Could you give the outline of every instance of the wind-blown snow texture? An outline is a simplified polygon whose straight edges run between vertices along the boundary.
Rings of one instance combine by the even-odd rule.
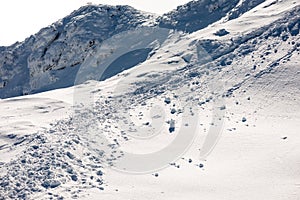
[[[127,6],[85,6],[22,42],[8,47],[1,47],[0,88],[0,98],[8,98],[0,101],[0,108],[3,114],[0,118],[0,152],[3,156],[0,160],[0,199],[84,199],[186,199],[297,199],[299,195],[299,158],[300,90],[299,68],[300,42],[300,3],[292,0],[280,1],[227,1],[223,0],[215,1],[198,0],[190,2],[167,14],[157,17],[137,11]],[[105,168],[104,163],[111,164],[123,155],[117,149],[118,145],[128,142],[127,132],[120,130],[114,126],[124,119],[117,112],[122,109],[135,111],[130,114],[135,117],[145,126],[150,126],[144,117],[153,102],[162,102],[167,111],[164,129],[166,134],[151,146],[141,145],[142,149],[155,149],[160,144],[167,143],[170,137],[177,134],[182,108],[173,92],[185,86],[189,88],[185,100],[194,103],[200,110],[199,134],[201,139],[213,124],[209,121],[214,101],[220,97],[227,103],[218,109],[226,110],[224,136],[214,154],[205,165],[193,162],[198,158],[198,148],[203,141],[196,140],[190,152],[175,163],[169,163],[172,168],[154,174],[131,178],[125,175],[115,174]],[[119,73],[125,69],[117,66],[122,62],[122,58],[114,63],[115,70],[107,72],[106,78],[111,78],[100,82],[92,81],[73,87],[23,97],[9,98],[15,96],[69,86],[73,86],[77,70],[87,55],[95,53],[102,41],[113,35],[140,26],[161,26],[179,30],[187,33],[171,33],[166,43],[147,57],[149,50],[139,52],[142,58],[127,64],[132,69]],[[91,94],[97,96],[94,111],[82,109],[76,117],[69,115],[73,108],[73,88],[85,91],[92,87]],[[88,147],[88,140],[86,133],[94,131],[95,126],[112,141],[107,152],[98,152]],[[121,100],[113,95],[113,88],[121,78],[134,76],[132,87],[133,91],[125,95],[121,93]],[[200,47],[206,50],[212,58],[201,62],[195,62],[197,51]],[[220,82],[224,85],[223,91],[210,91],[209,86]]]

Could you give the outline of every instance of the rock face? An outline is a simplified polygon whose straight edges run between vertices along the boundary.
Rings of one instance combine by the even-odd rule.
[[[80,8],[61,20],[47,27],[42,29],[36,34],[31,36],[21,43],[16,43],[11,46],[0,48],[0,98],[5,98],[70,86],[74,85],[74,79],[79,66],[85,59],[88,54],[92,54],[94,49],[104,40],[115,34],[140,26],[145,22],[150,20],[153,16],[136,10],[129,6],[122,6],[88,5]]]
[[[230,0],[232,1],[224,0],[218,0],[214,1],[208,0],[195,0],[197,1],[192,1],[184,5],[180,6],[175,10],[163,15],[158,21],[160,26],[166,28],[172,28],[190,33],[204,28],[213,23],[224,18],[224,20],[231,20],[239,17],[239,16],[265,1],[266,0],[242,0],[244,1],[236,0]]]
[[[207,0],[200,0],[198,1],[191,1],[190,3],[180,6],[176,10],[163,15],[160,19],[160,26],[167,28],[175,28],[184,31],[189,32],[193,32],[198,30],[204,28],[210,24],[215,22],[226,16],[226,14],[234,8],[238,4],[239,0],[234,0],[230,1],[224,0],[213,1]]]

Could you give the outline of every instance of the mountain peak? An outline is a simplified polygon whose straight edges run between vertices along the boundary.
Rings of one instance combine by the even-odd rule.
[[[9,47],[4,47],[0,49],[2,52],[0,58],[1,77],[0,81],[5,85],[5,91],[1,90],[0,98],[3,98],[44,91],[61,87],[67,87],[73,85],[78,68],[89,53],[93,52],[94,48],[113,35],[140,26],[152,19],[154,16],[127,6],[91,5],[85,5],[64,18],[41,30],[21,43],[17,43]],[[61,69],[70,68],[67,76]]]

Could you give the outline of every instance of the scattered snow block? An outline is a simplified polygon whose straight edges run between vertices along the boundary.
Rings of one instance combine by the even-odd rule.
[[[99,176],[102,176],[103,174],[103,172],[99,170],[99,172],[98,170],[96,174]]]
[[[226,106],[224,105],[220,107],[220,110],[225,110],[226,108]]]
[[[168,97],[167,98],[166,97],[164,101],[166,104],[170,104],[171,103],[171,99]]]
[[[171,109],[171,114],[175,114],[176,113],[176,109],[174,108]]]
[[[105,189],[103,187],[99,187],[99,190],[103,191]]]
[[[69,174],[73,174],[74,172],[72,168],[67,168],[67,170],[66,170]]]
[[[44,188],[48,189],[50,186],[50,182],[49,181],[45,181],[41,184]]]
[[[167,64],[178,64],[180,62],[177,60],[170,60],[172,61],[168,61]]]
[[[99,179],[97,179],[96,182],[100,184],[98,185],[102,185],[103,183],[103,181]]]
[[[170,123],[169,132],[171,133],[175,131],[175,120],[171,119]]]
[[[55,180],[49,180],[51,181],[47,180],[45,181],[41,184],[44,188],[48,189],[49,188],[55,188],[61,185],[61,183],[59,181]]]
[[[19,140],[14,143],[15,146],[19,145],[25,141],[26,139],[23,137],[17,139]]]
[[[246,122],[247,120],[244,116],[242,119],[242,122]]]
[[[74,181],[77,181],[78,179],[77,175],[71,175],[71,179]]]
[[[16,138],[17,135],[15,134],[9,134],[6,136],[10,139],[12,139]]]
[[[214,34],[214,35],[219,36],[221,37],[226,35],[230,33],[231,32],[229,32],[225,29],[221,29],[219,30],[215,33]]]
[[[149,126],[150,124],[150,122],[147,122],[142,125]]]
[[[72,153],[68,152],[66,154],[70,159],[74,159],[75,157]]]
[[[50,183],[50,188],[55,188],[61,185],[61,183],[59,181],[55,180],[51,182]]]
[[[283,36],[281,37],[283,41],[287,41],[289,38],[290,37],[286,34],[283,34],[285,35],[281,35]]]

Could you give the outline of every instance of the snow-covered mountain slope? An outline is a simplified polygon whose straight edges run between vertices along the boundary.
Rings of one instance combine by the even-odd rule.
[[[104,81],[93,80],[77,86],[31,95],[0,100],[1,118],[0,123],[0,150],[1,154],[0,177],[0,199],[120,199],[229,199],[259,199],[290,200],[298,199],[300,195],[299,186],[300,181],[299,164],[300,84],[300,44],[299,23],[300,9],[297,1],[288,0],[284,1],[267,1],[235,19],[226,20],[226,16],[212,25],[191,34],[172,32],[163,44],[152,52],[146,61]],[[132,152],[146,155],[155,152],[160,152],[151,162],[141,159],[126,166],[128,170],[142,170],[155,172],[136,176],[113,170],[127,155],[123,152]],[[212,154],[204,160],[199,160],[199,148],[202,153],[203,144],[212,127],[223,127],[223,134]],[[160,158],[164,158],[168,167],[161,171],[155,164],[160,162]],[[229,34],[222,36],[213,34],[223,28],[228,30]],[[181,145],[187,138],[191,140],[189,148],[183,150]],[[162,149],[168,145],[173,148],[165,158]],[[155,124],[157,118],[161,123],[159,134],[155,134]],[[139,135],[138,127],[144,128],[146,135]],[[222,115],[217,115],[215,110],[223,111]],[[179,138],[181,143],[172,143]],[[196,131],[189,130],[194,127]]]
[[[7,47],[0,47],[0,98],[5,98],[35,93],[74,85],[75,78],[79,67],[85,60],[87,56],[95,53],[95,49],[99,47],[103,41],[115,34],[132,29],[139,26],[152,26],[159,25],[160,27],[191,32],[199,30],[221,19],[226,21],[237,17],[261,3],[263,0],[247,1],[249,0],[233,1],[224,0],[212,2],[199,0],[200,1],[193,1],[161,17],[154,16],[150,14],[138,11],[128,6],[121,6],[89,5],[83,7],[61,20],[43,29],[23,42]],[[129,68],[137,64],[135,63],[131,63],[122,68],[116,68],[113,73],[108,74],[102,78],[110,77],[125,69]],[[149,51],[143,51],[132,60],[138,60],[137,57],[142,57],[141,61],[147,58]]]
[[[42,29],[37,33],[27,38],[24,42],[18,43],[8,47],[1,47],[0,62],[0,98],[4,98],[16,96],[70,86],[74,85],[75,76],[80,65],[85,59],[87,55],[92,54],[95,48],[103,41],[115,34],[134,28],[141,25],[146,22],[149,24],[153,16],[144,12],[140,12],[129,6],[124,6],[88,5],[80,8],[61,20],[47,27]]]

